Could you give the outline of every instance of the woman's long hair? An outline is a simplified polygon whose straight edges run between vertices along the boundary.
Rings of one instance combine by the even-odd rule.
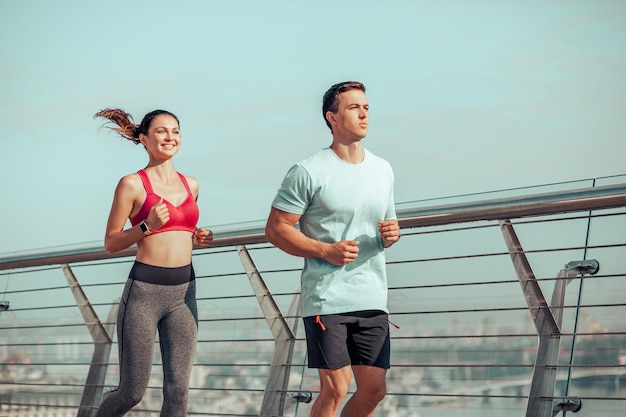
[[[136,144],[140,143],[139,137],[140,133],[147,134],[153,119],[158,115],[165,114],[174,117],[180,126],[180,123],[178,117],[169,111],[163,110],[155,110],[145,115],[140,124],[136,124],[130,114],[119,108],[106,108],[96,113],[93,118],[102,117],[117,125],[117,127],[108,127],[124,138],[131,141]]]

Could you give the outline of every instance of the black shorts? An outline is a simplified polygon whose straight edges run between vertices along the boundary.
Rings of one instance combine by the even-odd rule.
[[[367,365],[386,369],[390,369],[390,344],[388,314],[378,310],[367,310],[347,313],[304,317],[308,354],[308,368],[337,369],[350,365]]]

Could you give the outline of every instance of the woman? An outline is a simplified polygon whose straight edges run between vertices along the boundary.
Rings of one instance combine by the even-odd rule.
[[[149,162],[145,168],[121,178],[117,186],[107,224],[104,245],[107,252],[117,252],[137,243],[137,253],[121,298],[117,320],[118,344],[120,368],[120,381],[117,389],[106,394],[95,417],[109,417],[122,416],[140,402],[147,388],[150,377],[155,336],[158,330],[163,368],[163,402],[161,416],[173,417],[186,416],[189,380],[195,354],[197,335],[197,313],[194,270],[191,262],[193,246],[208,247],[213,239],[211,231],[196,227],[199,216],[197,201],[199,187],[196,179],[179,174],[174,168],[172,159],[177,152],[181,143],[179,120],[173,113],[158,109],[147,114],[139,125],[134,124],[132,117],[121,109],[106,109],[96,113],[94,117],[103,117],[116,124],[112,129],[136,144],[142,144],[148,152]],[[128,218],[133,226],[124,229]]]

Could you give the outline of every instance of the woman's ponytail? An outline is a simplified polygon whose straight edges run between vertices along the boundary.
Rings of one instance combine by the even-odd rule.
[[[97,112],[93,118],[102,117],[107,119],[111,122],[117,125],[119,127],[108,127],[112,130],[116,132],[122,137],[131,141],[136,144],[140,144],[139,135],[141,132],[140,126],[134,122],[132,116],[121,109],[112,109],[108,108]]]

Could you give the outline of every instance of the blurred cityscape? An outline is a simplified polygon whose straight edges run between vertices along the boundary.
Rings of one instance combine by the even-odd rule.
[[[492,316],[475,326],[465,324],[457,317],[450,327],[427,333],[407,334],[393,340],[393,366],[388,375],[388,395],[377,411],[378,417],[421,417],[420,410],[436,407],[449,410],[491,401],[502,402],[503,398],[523,411],[537,349],[536,336],[513,324],[498,325],[497,316]],[[16,343],[0,333],[0,354],[2,358],[0,369],[0,416],[74,416],[80,401],[93,347],[78,336],[69,335],[43,339],[32,344],[9,349]],[[210,346],[200,344],[192,377],[189,414],[253,416],[258,415],[272,357],[273,341],[242,341],[226,344],[217,351],[211,351]],[[586,316],[581,321],[576,347],[576,369],[570,375],[569,395],[590,390],[605,397],[624,397],[626,393],[626,325],[620,328],[603,327],[598,321]],[[149,390],[137,409],[154,411],[133,412],[128,415],[157,416],[161,401],[160,389],[162,382],[158,347],[155,346],[155,364]],[[292,368],[289,385],[301,392],[311,392],[315,399],[317,388],[315,375],[309,371],[308,377],[303,376],[304,367],[300,364]],[[564,396],[569,367],[564,366],[558,376],[556,396]],[[560,364],[569,363],[571,339],[563,339]],[[118,377],[116,363],[111,363],[107,380],[114,384]],[[301,410],[297,415],[308,415],[307,404],[300,404]],[[296,356],[303,357],[303,343],[298,343]]]

